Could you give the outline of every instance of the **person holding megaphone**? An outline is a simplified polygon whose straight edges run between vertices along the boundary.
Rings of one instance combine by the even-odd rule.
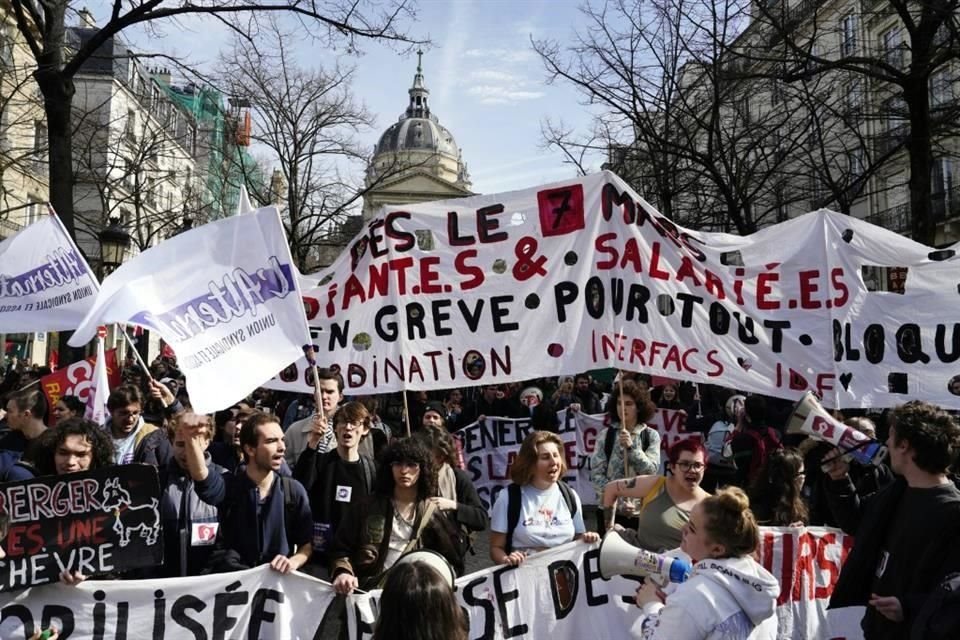
[[[689,579],[679,584],[673,592],[665,596],[654,580],[647,580],[637,592],[636,599],[645,617],[641,624],[643,640],[724,640],[732,638],[748,640],[774,640],[777,636],[776,600],[781,589],[776,579],[751,557],[759,543],[759,529],[745,493],[737,487],[728,487],[696,504],[683,530],[681,550],[692,558],[694,566]]]
[[[855,533],[858,522],[857,514],[847,507],[848,495],[856,495],[859,501],[865,501],[894,481],[894,477],[888,465],[882,462],[874,464],[865,464],[845,454],[839,448],[833,447],[826,451],[820,462],[820,468],[824,476],[820,488],[833,523],[851,535]],[[872,439],[876,439],[876,426],[870,419],[862,417],[853,417],[843,421],[844,425],[862,432]]]

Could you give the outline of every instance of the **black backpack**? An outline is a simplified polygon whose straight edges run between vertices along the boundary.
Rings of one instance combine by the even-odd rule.
[[[911,627],[910,640],[945,640],[960,637],[960,589],[960,573],[952,573],[944,578],[938,586],[927,597],[918,611]]]
[[[507,526],[505,548],[507,554],[512,553],[512,543],[514,530],[519,523],[521,508],[521,486],[512,482],[507,488],[508,494],[507,519]],[[577,501],[574,495],[573,489],[563,480],[559,480],[558,485],[564,500],[572,516],[575,516],[577,512]]]

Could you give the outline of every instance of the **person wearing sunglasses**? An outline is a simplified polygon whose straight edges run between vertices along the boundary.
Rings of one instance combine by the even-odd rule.
[[[680,545],[682,529],[689,520],[691,512],[696,505],[710,495],[700,487],[705,470],[706,454],[700,439],[689,438],[675,443],[668,451],[667,476],[645,475],[613,481],[606,485],[603,492],[603,504],[605,519],[608,524],[612,518],[614,504],[618,498],[634,498],[640,500],[637,530],[621,530],[624,539],[639,547],[656,552],[673,549]]]

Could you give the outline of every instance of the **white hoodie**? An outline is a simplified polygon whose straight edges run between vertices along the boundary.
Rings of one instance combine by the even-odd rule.
[[[696,564],[690,579],[679,585],[667,596],[666,605],[655,603],[644,605],[643,639],[648,640],[776,640],[777,634],[776,600],[781,589],[775,577],[749,557],[704,560]]]

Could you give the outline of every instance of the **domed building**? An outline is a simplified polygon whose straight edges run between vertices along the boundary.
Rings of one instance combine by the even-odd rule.
[[[403,115],[382,134],[376,146],[374,155],[366,173],[366,185],[369,190],[364,197],[363,219],[368,220],[381,205],[388,204],[405,204],[461,197],[473,195],[466,164],[451,132],[440,124],[437,116],[432,113],[428,104],[429,92],[424,83],[422,68],[422,52],[418,52],[418,65],[412,86],[409,90],[409,103]]]

